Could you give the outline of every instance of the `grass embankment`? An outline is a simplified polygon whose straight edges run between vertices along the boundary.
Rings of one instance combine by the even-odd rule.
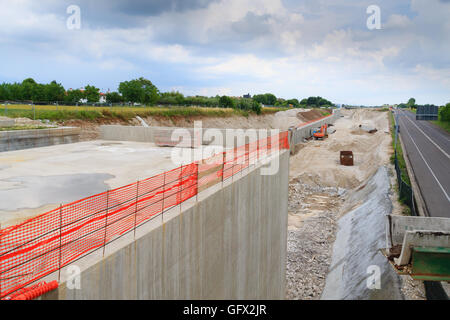
[[[0,131],[11,131],[28,130],[44,129],[48,129],[50,127],[41,126],[26,125],[22,126],[4,127],[0,127]]]
[[[432,123],[433,123],[449,133],[450,133],[450,123],[449,121],[445,121],[439,120],[437,121],[432,121]]]
[[[398,137],[397,146],[397,154],[398,162],[401,172],[401,174],[403,181],[410,185],[412,185],[411,184],[407,170],[406,163],[405,159],[404,159],[402,147],[400,141],[400,137]],[[395,120],[393,115],[392,112],[389,112],[390,121],[390,125],[392,138],[392,145],[395,151]],[[391,163],[394,164],[395,160],[395,152],[391,157]]]
[[[212,117],[220,117],[243,116],[247,117],[254,112],[237,109],[222,108],[186,107],[103,107],[81,106],[35,106],[34,111],[31,105],[8,105],[7,107],[0,105],[0,115],[6,116],[12,118],[18,118],[20,117],[34,119],[47,119],[53,121],[62,121],[74,119],[92,121],[103,119],[109,120],[116,119],[127,121],[137,116],[144,117],[161,117],[165,118],[178,117],[193,117],[197,116]],[[285,108],[262,108],[261,114],[271,114],[288,109]]]

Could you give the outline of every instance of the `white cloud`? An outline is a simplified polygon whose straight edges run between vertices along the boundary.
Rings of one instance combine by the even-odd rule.
[[[119,24],[108,28],[95,25],[95,20],[82,22],[82,30],[68,31],[65,23],[66,13],[44,12],[45,5],[56,5],[56,0],[39,2],[28,0],[7,1],[0,0],[0,41],[7,50],[0,51],[0,58],[15,54],[6,71],[0,73],[15,75],[14,63],[18,65],[31,53],[35,56],[34,70],[55,79],[61,78],[57,70],[41,67],[38,60],[54,61],[76,73],[81,66],[92,69],[92,75],[102,70],[126,76],[156,70],[153,74],[164,74],[166,69],[176,69],[178,73],[166,75],[165,85],[169,88],[176,87],[200,94],[242,94],[242,91],[267,92],[271,91],[283,96],[300,98],[311,95],[321,95],[333,100],[372,103],[412,96],[416,93],[426,96],[425,89],[434,88],[434,104],[448,98],[450,65],[450,4],[437,1],[411,0],[411,11],[397,10],[393,2],[381,1],[382,16],[386,18],[382,30],[369,31],[365,26],[366,6],[359,2],[337,0],[332,3],[322,0],[301,2],[289,9],[282,0],[223,0],[193,9],[180,11],[167,11],[155,16],[133,17],[141,20],[132,27]],[[108,15],[107,8],[99,14]],[[25,78],[25,73],[15,76]],[[107,84],[98,86],[112,86],[104,79]],[[150,79],[157,84],[159,79]]]

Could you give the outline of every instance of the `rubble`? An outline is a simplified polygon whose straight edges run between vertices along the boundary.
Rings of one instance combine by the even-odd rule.
[[[287,299],[316,300],[320,299],[331,260],[332,248],[336,231],[336,223],[342,196],[346,193],[345,189],[333,187],[323,187],[319,185],[311,185],[302,183],[301,179],[295,179],[290,182],[289,197],[289,224],[287,252]]]

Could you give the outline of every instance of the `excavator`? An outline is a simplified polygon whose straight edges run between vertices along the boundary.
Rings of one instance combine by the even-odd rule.
[[[328,136],[327,131],[328,126],[329,125],[325,124],[323,126],[322,124],[320,131],[313,131],[313,136],[315,140],[321,139],[322,140],[323,140]]]

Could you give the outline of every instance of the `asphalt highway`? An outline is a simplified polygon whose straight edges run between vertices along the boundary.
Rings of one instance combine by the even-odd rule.
[[[410,161],[416,180],[429,215],[433,217],[450,217],[450,134],[437,127],[429,121],[416,121],[415,114],[408,111],[401,110],[397,110],[398,120],[400,127],[400,135],[405,146],[407,155]]]

